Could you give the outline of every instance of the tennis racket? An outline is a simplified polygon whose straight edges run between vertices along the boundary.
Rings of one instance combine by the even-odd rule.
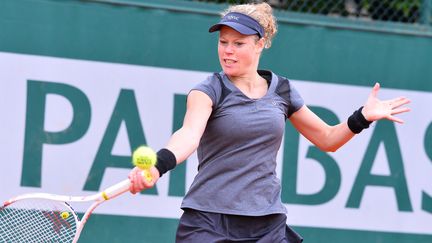
[[[102,203],[129,191],[130,180],[126,179],[96,194],[88,196],[72,196],[58,195],[43,193],[33,193],[21,195],[6,201],[0,208],[0,242],[77,242],[85,224],[96,207]],[[142,169],[142,176],[151,182],[152,179],[149,169],[156,161],[156,156],[147,150],[143,154],[138,149],[136,154],[134,151],[134,164]],[[93,202],[80,220],[75,211],[69,203],[74,202]]]
[[[83,228],[88,219],[96,207],[102,203],[130,190],[129,189],[130,181],[127,179],[108,188],[103,191],[93,195],[79,197],[58,195],[43,193],[34,193],[21,195],[6,201],[0,209],[0,242],[77,242]],[[69,203],[73,202],[93,202],[80,220],[76,213]]]

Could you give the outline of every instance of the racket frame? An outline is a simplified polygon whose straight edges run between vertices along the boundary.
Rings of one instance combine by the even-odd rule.
[[[84,196],[70,196],[53,194],[45,193],[32,193],[20,195],[16,197],[10,199],[6,201],[0,209],[2,209],[18,201],[29,199],[45,199],[63,202],[70,208],[73,215],[75,219],[77,225],[76,232],[74,238],[72,242],[75,243],[77,242],[79,238],[83,228],[88,219],[97,206],[106,201],[114,198],[128,191],[131,183],[129,179],[127,179],[107,188],[101,192],[92,195]],[[89,208],[85,212],[83,216],[80,221],[76,213],[69,203],[72,202],[93,202]]]

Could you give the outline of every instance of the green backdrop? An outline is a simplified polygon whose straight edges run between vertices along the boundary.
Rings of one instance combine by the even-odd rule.
[[[68,0],[0,0],[0,51],[77,59],[205,71],[214,71],[219,70],[216,47],[216,34],[207,33],[208,26],[218,20],[217,12],[226,6],[210,4],[179,1],[119,1],[115,4],[90,1]],[[356,23],[348,20],[334,21],[322,18],[303,17],[295,14],[275,12],[279,19],[279,31],[272,48],[264,53],[261,66],[293,79],[308,80],[323,82],[369,86],[379,80],[383,87],[427,91],[432,91],[432,72],[430,56],[432,52],[432,30],[428,27],[415,27],[386,24],[373,25]],[[101,215],[94,215],[89,222],[81,238],[81,242],[173,242],[177,223],[177,219],[163,219]],[[384,242],[432,242],[432,235],[422,235],[299,227],[294,227],[310,242]]]

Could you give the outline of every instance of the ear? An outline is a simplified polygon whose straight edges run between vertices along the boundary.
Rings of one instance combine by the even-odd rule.
[[[265,42],[264,38],[260,38],[256,43],[256,49],[258,53],[261,53],[263,50],[265,46]]]

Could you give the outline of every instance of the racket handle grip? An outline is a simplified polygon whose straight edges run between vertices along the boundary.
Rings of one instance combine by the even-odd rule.
[[[126,179],[108,188],[106,188],[102,193],[101,191],[101,196],[104,200],[108,200],[113,198],[128,191],[131,183],[129,179]]]
[[[131,183],[129,179],[126,179],[110,187],[105,189],[101,194],[101,198],[104,200],[108,200],[113,198],[128,191]],[[142,170],[142,175],[144,179],[150,182],[152,180],[152,176],[149,170]]]

